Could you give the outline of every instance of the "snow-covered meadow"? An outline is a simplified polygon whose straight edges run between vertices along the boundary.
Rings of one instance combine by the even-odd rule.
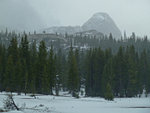
[[[150,97],[132,98],[115,98],[114,101],[107,101],[102,98],[98,98],[84,97],[77,99],[72,97],[66,96],[52,96],[38,95],[36,99],[35,98],[28,95],[24,96],[26,95],[23,94],[19,96],[15,94],[14,95],[14,100],[16,104],[20,107],[22,106],[24,109],[21,110],[23,111],[9,111],[9,113],[150,113]],[[5,93],[0,93],[0,108],[3,108],[3,102],[6,97]]]

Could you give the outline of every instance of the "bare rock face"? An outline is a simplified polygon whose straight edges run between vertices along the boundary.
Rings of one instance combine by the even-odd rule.
[[[102,33],[106,35],[109,35],[111,32],[112,34],[114,37],[115,38],[121,38],[121,33],[119,29],[116,25],[115,23],[110,16],[106,13],[97,13],[95,14],[86,22],[82,25],[82,30],[84,31],[91,30],[95,30]]]

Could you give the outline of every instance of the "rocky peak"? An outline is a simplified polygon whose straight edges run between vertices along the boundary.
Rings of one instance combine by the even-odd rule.
[[[121,33],[119,29],[116,25],[115,23],[110,16],[106,13],[101,13],[101,12],[99,13],[95,13],[88,21],[83,24],[82,29],[86,31],[86,30],[90,30],[94,29],[92,30],[98,30],[96,31],[106,34],[104,35],[109,35],[111,32],[115,38],[121,38]]]

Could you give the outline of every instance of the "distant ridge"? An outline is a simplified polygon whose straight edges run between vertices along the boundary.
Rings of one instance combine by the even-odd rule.
[[[70,34],[75,34],[79,32],[85,32],[93,30],[97,30],[96,31],[105,35],[110,35],[108,34],[112,33],[113,37],[117,39],[121,38],[121,36],[122,36],[120,31],[116,24],[115,23],[112,19],[107,13],[103,13],[99,12],[100,13],[95,13],[90,19],[81,26],[65,26],[51,27],[43,30],[46,31],[48,33],[57,33],[55,32],[63,34],[67,33]]]

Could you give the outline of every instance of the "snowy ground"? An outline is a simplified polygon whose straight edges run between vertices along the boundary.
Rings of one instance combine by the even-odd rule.
[[[150,97],[146,98],[145,97],[139,98],[115,98],[114,101],[107,101],[101,98],[83,98],[77,99],[70,97],[66,97],[60,96],[62,97],[50,96],[45,96],[41,95],[37,96],[37,99],[34,99],[34,98],[27,95],[28,96],[24,96],[23,94],[20,96],[15,95],[14,98],[15,103],[19,106],[25,106],[25,109],[21,111],[11,111],[8,113],[150,113]],[[0,93],[0,108],[4,107],[3,106],[3,101],[6,97],[5,94],[7,93]]]

